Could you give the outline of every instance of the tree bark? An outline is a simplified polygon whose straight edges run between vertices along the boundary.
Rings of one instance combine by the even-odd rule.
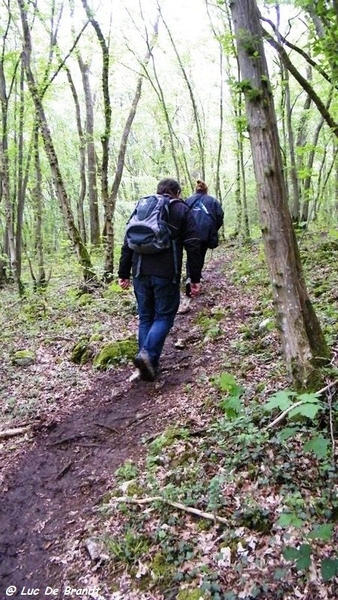
[[[78,53],[78,61],[82,77],[83,87],[85,99],[86,113],[86,131],[85,140],[87,155],[88,183],[89,214],[90,216],[90,241],[93,246],[99,246],[100,242],[100,231],[99,218],[98,201],[97,178],[97,174],[96,157],[94,139],[94,115],[93,102],[89,79],[89,67],[84,62]]]
[[[9,97],[6,87],[6,81],[4,67],[4,53],[2,50],[0,58],[0,90],[1,120],[0,161],[1,196],[4,201],[4,207],[6,227],[6,244],[8,251],[9,264],[12,278],[18,287],[20,295],[23,291],[20,275],[20,266],[18,260],[15,235],[14,208],[11,196],[10,179],[10,170],[8,150],[8,107]],[[9,19],[5,33],[3,37],[4,44],[8,33]]]
[[[37,289],[45,288],[47,283],[46,274],[44,264],[43,238],[42,221],[43,204],[42,199],[43,196],[42,191],[42,175],[40,159],[39,138],[39,128],[37,123],[34,132],[34,157],[35,179],[35,184],[32,192],[32,196],[34,201],[35,223],[35,248],[38,266],[38,275],[35,281],[35,285]]]
[[[68,81],[70,85],[71,90],[74,101],[76,117],[77,128],[79,139],[80,169],[80,188],[77,203],[77,218],[78,226],[82,240],[85,244],[87,240],[85,217],[84,212],[84,202],[86,194],[86,158],[84,134],[81,121],[81,115],[79,99],[77,93],[70,71],[67,67],[65,67]]]
[[[321,378],[320,365],[329,358],[329,351],[318,320],[308,296],[304,280],[297,243],[288,206],[277,127],[277,124],[263,44],[262,32],[256,0],[231,0],[230,5],[234,25],[241,72],[241,86],[245,95],[248,124],[257,188],[261,226],[278,325],[287,366],[294,386],[297,390],[318,389]]]

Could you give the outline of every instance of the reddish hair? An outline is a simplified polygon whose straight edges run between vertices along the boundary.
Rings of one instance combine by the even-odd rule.
[[[201,180],[197,180],[195,189],[196,193],[206,193],[208,192],[208,188],[205,182]]]

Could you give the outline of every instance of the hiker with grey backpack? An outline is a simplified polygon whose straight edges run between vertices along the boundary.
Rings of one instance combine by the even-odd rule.
[[[130,276],[132,272],[134,292],[136,296],[139,320],[138,333],[138,343],[139,351],[133,362],[138,369],[141,379],[148,381],[154,381],[158,372],[159,362],[165,340],[174,323],[180,300],[180,284],[184,247],[186,251],[191,281],[191,296],[198,296],[200,288],[201,264],[200,241],[195,221],[191,211],[184,201],[180,198],[181,190],[179,183],[173,179],[168,178],[160,181],[157,187],[157,193],[140,199],[127,224],[118,270],[119,284],[123,290],[130,287]]]
[[[205,258],[207,250],[216,248],[219,244],[218,230],[222,227],[224,219],[224,213],[221,205],[219,201],[208,193],[208,188],[205,182],[201,180],[197,180],[194,194],[186,199],[186,203],[190,208],[196,224],[201,242],[201,251],[202,271],[204,266]],[[187,264],[186,295],[191,297],[191,274],[188,261]]]

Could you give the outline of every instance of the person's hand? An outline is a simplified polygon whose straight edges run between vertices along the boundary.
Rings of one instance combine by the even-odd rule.
[[[128,289],[130,285],[130,280],[128,279],[119,279],[118,282],[121,288],[124,289]]]
[[[191,283],[190,286],[190,293],[191,297],[195,297],[199,295],[201,287],[200,283]]]

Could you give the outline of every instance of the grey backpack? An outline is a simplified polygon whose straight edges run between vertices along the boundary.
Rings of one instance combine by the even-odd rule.
[[[171,244],[171,234],[168,222],[170,197],[159,195],[152,195],[143,197],[139,200],[134,211],[129,220],[126,227],[126,238],[129,248],[140,254],[154,254],[169,248]]]

